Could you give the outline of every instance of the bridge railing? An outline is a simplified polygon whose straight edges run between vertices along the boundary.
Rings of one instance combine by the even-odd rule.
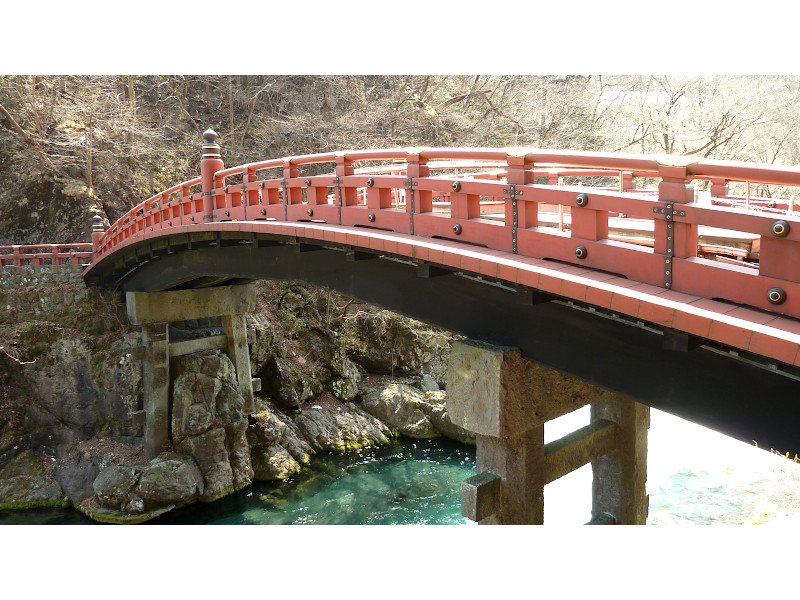
[[[114,223],[95,245],[95,261],[122,246],[181,227],[223,222],[260,221],[330,224],[389,231],[429,239],[446,239],[526,257],[547,259],[624,276],[630,280],[696,296],[725,300],[800,318],[800,302],[786,302],[787,298],[800,298],[800,219],[790,214],[776,214],[696,201],[694,181],[710,181],[712,194],[731,203],[727,185],[732,182],[777,186],[800,187],[800,169],[770,165],[697,160],[689,158],[522,149],[432,148],[334,152],[273,159],[214,171],[212,184],[192,192],[202,178],[185,181],[143,202]],[[698,227],[721,229],[761,243],[758,268],[700,258],[698,251],[698,231]],[[609,218],[624,215],[652,231],[652,247],[609,238]],[[570,214],[569,229],[542,226],[539,213],[553,208]],[[600,187],[558,184],[569,178],[602,178],[611,183]],[[312,176],[310,165],[331,164],[331,173]],[[368,166],[376,161],[382,163],[366,172],[354,170],[357,164]],[[497,206],[496,218],[487,218],[485,205]],[[649,189],[637,189],[634,182],[651,181]]]
[[[27,245],[10,245],[0,246],[0,266],[22,266],[31,265],[35,266],[50,265],[75,264],[89,265],[93,257],[92,244],[88,243],[75,243],[73,244],[49,244]]]

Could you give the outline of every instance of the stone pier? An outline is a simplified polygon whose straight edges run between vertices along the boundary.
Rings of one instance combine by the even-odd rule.
[[[477,474],[462,484],[462,514],[481,524],[544,524],[544,486],[588,463],[593,465],[592,508],[591,523],[645,524],[649,502],[645,489],[649,408],[593,385],[524,359],[519,349],[490,346],[472,341],[461,341],[453,345],[448,375],[447,411],[453,423],[475,433],[477,444]],[[592,404],[590,424],[557,441],[544,444],[544,426],[546,422],[587,405]]]
[[[255,311],[256,297],[254,284],[160,292],[128,292],[126,296],[127,310],[131,323],[142,327],[145,349],[143,368],[145,435],[145,453],[149,459],[170,447],[170,357],[215,348],[225,348],[235,368],[239,391],[244,399],[244,413],[253,412],[253,381],[251,373],[245,318],[245,313]],[[169,323],[210,317],[222,317],[223,335],[169,343]]]

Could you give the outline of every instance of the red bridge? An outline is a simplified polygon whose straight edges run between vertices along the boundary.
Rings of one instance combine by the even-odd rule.
[[[686,158],[526,149],[432,148],[352,151],[296,156],[224,168],[215,134],[208,131],[203,149],[202,176],[179,184],[139,204],[105,230],[96,222],[91,263],[85,271],[86,283],[120,287],[123,291],[156,291],[198,288],[270,278],[302,280],[323,285],[482,341],[521,348],[526,357],[648,405],[667,410],[760,446],[799,452],[800,436],[794,424],[800,416],[800,228],[788,187],[800,187],[800,169]],[[783,193],[782,199],[764,197],[763,190]],[[738,186],[745,192],[737,197],[728,191]]]

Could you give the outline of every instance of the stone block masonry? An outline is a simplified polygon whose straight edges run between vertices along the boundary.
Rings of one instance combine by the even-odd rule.
[[[64,264],[66,265],[16,266],[0,266],[0,322],[12,323],[23,322],[27,320],[58,320],[73,314],[77,306],[86,296],[86,289],[82,275],[84,267],[78,264]]]
[[[649,502],[646,491],[647,430],[649,426],[649,408],[588,383],[525,359],[519,349],[489,346],[472,340],[462,340],[453,344],[448,371],[447,411],[454,423],[475,433],[477,450],[476,465],[477,474],[462,484],[462,515],[482,524],[544,524],[544,486],[590,462],[593,468],[592,523],[645,524]],[[591,424],[553,442],[544,444],[544,426],[546,422],[586,405],[592,405]]]

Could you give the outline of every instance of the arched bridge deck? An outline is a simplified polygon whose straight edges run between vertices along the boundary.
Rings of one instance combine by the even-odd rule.
[[[436,149],[361,151],[284,158],[225,169],[209,142],[201,177],[175,186],[135,207],[104,232],[94,233],[94,259],[85,272],[86,282],[118,285],[129,292],[199,287],[264,278],[297,279],[323,285],[483,341],[520,347],[527,357],[655,407],[667,410],[760,446],[795,451],[800,445],[796,427],[800,381],[800,224],[791,201],[749,197],[751,184],[771,190],[800,185],[800,170],[761,165],[659,159],[655,157],[532,150]],[[629,242],[611,234],[615,221],[624,220],[648,238]],[[709,255],[701,240],[706,230],[729,244]],[[711,181],[711,201],[696,197],[695,182]],[[749,192],[739,199],[728,193],[736,182],[744,182]],[[580,178],[584,185],[563,185],[565,178]],[[356,171],[355,164],[368,164],[372,171]],[[558,214],[558,224],[547,223],[547,216]],[[334,174],[316,174],[332,166]]]

